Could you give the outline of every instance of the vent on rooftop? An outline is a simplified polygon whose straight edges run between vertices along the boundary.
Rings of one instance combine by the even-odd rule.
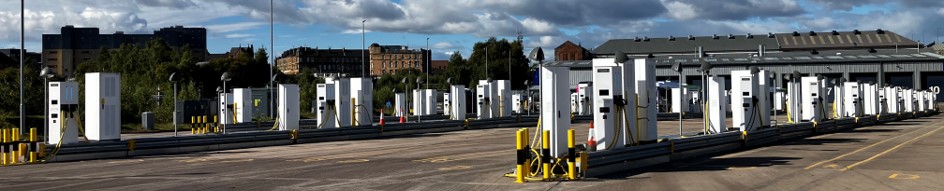
[[[753,35],[751,33],[747,33],[746,38],[751,39],[753,39]]]
[[[713,34],[712,39],[719,39],[719,36],[717,34]]]
[[[729,34],[728,37],[728,39],[735,39],[734,35],[733,34]]]
[[[688,40],[694,40],[695,39],[693,35],[689,35],[688,38]]]
[[[881,29],[877,29],[876,32],[878,34],[884,34],[885,32]]]
[[[852,31],[854,32],[853,33],[856,35],[860,35],[862,33],[858,30],[856,29]]]
[[[809,34],[811,36],[816,36],[817,34],[816,35],[815,31],[810,31]]]
[[[795,36],[800,36],[800,35],[797,31],[793,31],[792,35]]]
[[[646,36],[647,37],[643,37],[645,38],[642,40],[647,42],[651,40]]]
[[[677,39],[675,37],[670,35],[668,40],[670,41],[674,41]]]
[[[634,37],[634,42],[639,42],[642,40],[638,37]]]
[[[836,30],[832,30],[831,33],[833,35],[839,35],[839,34]]]
[[[767,37],[769,38],[773,38],[776,36],[772,33],[768,33]]]

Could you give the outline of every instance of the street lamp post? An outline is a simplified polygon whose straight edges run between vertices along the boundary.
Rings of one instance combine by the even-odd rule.
[[[529,57],[534,60],[537,60],[539,65],[538,70],[538,79],[541,80],[541,74],[543,67],[544,54],[542,48],[538,47],[534,49],[531,52]],[[538,90],[539,99],[543,100],[543,98],[541,98],[541,90],[539,87]],[[544,82],[538,81],[538,83],[542,83]]]
[[[682,126],[683,116],[682,106],[681,104],[684,99],[685,91],[683,87],[682,75],[682,69],[681,62],[679,62],[672,66],[672,69],[678,72],[679,81],[678,84],[680,95],[678,95],[679,99],[676,104],[678,104],[679,108],[679,115],[678,113],[679,121],[678,125],[679,131],[679,136],[682,137],[683,133],[683,124]]]
[[[429,37],[427,37],[426,40],[426,48],[429,53],[426,54],[426,58],[424,58],[424,62],[426,62],[426,78],[428,81],[429,77],[429,74],[431,63],[430,64],[431,60],[431,50],[429,46]],[[426,89],[429,89],[429,83],[426,83]]]
[[[362,56],[362,73],[361,77],[366,77],[367,75],[367,71],[368,67],[366,65],[366,61],[365,63],[366,57],[364,51],[366,48],[366,35],[365,24],[366,20],[362,20],[362,48],[361,52]]]
[[[48,79],[54,77],[54,72],[47,66],[41,70],[40,75],[44,80],[44,103],[48,104]],[[49,114],[48,113],[48,109],[44,109],[44,122],[43,121],[44,127],[44,131],[43,129],[44,135],[44,142],[48,142],[48,120],[46,120],[45,119],[48,119]]]
[[[272,76],[276,64],[274,54],[275,56],[274,39],[274,11],[273,0],[270,0],[270,48],[271,50],[269,56],[271,61],[269,69],[269,75]],[[274,113],[274,99],[272,87],[274,82],[270,81],[269,84],[269,88],[267,88],[269,99],[269,113],[271,118],[274,118],[275,114]]]
[[[174,132],[174,136],[177,137],[178,135],[178,117],[177,96],[177,85],[178,83],[176,78],[176,72],[175,72],[170,75],[169,80],[169,81],[173,82],[174,86],[173,87],[174,103],[173,101],[174,107],[173,116]]]
[[[224,95],[219,99],[222,99],[226,100],[227,98],[226,93],[227,91],[226,86],[226,82],[231,80],[231,76],[228,72],[224,72],[221,77],[221,81],[223,82],[223,87],[221,95]],[[226,134],[226,123],[221,123],[223,128],[223,134]],[[223,111],[225,112],[225,105],[221,107],[224,107]],[[226,120],[224,119],[220,119],[221,122]]]
[[[21,134],[26,131],[25,124],[25,110],[23,102],[24,94],[24,78],[23,74],[25,54],[25,42],[24,44],[25,38],[25,5],[24,0],[21,0],[21,21],[20,48],[19,61],[20,65],[19,78],[20,85],[19,83],[19,126]]]
[[[419,90],[420,86],[421,83],[422,85],[423,79],[419,77],[418,77],[416,81],[417,85],[417,89]],[[419,123],[421,122],[421,114],[417,115],[418,124]],[[423,94],[419,95],[422,96],[422,95]],[[425,112],[425,107],[424,110]],[[427,99],[429,99],[428,97]]]

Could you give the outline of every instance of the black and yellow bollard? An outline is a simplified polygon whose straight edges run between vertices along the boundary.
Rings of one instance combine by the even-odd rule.
[[[8,140],[8,129],[4,128],[0,129],[0,159],[0,165],[7,165],[9,156],[8,157],[9,148],[7,144]]]
[[[219,123],[220,124],[218,119],[218,115],[214,115],[213,118],[214,119],[213,122],[214,125],[213,129],[213,133],[218,133],[220,132],[219,125],[220,127]]]
[[[530,137],[530,132],[528,128],[522,128],[522,134],[524,135],[523,140],[523,149],[526,151],[522,154],[524,154],[525,160],[524,162],[525,166],[523,174],[526,177],[531,175],[532,167],[531,165],[532,161],[530,142],[530,139],[527,138]]]
[[[40,142],[39,143],[37,132],[38,134],[37,128],[30,128],[29,139],[29,153],[28,162],[30,163],[34,163],[38,162],[38,150]]]
[[[191,130],[191,134],[195,134],[195,116],[191,116],[191,122],[190,126]]]
[[[207,134],[209,131],[209,127],[210,125],[207,120],[207,116],[205,114],[202,119],[203,127],[202,134]]]
[[[543,176],[543,180],[547,181],[551,180],[552,174],[551,167],[550,144],[550,130],[544,130],[542,134],[542,148],[541,157]]]
[[[528,174],[526,174],[524,169],[528,168],[525,163],[527,156],[527,151],[524,146],[527,139],[527,135],[524,135],[524,129],[519,129],[516,133],[516,147],[517,155],[515,181],[517,183],[524,183],[524,177]]]
[[[575,180],[577,179],[576,162],[576,155],[577,155],[575,147],[575,131],[574,129],[570,129],[569,128],[567,137],[568,139],[568,171],[567,175],[569,180]]]

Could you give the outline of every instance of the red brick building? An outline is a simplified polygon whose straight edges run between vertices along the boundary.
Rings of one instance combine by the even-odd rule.
[[[555,60],[558,61],[584,60],[590,60],[590,52],[582,46],[575,44],[570,41],[567,41],[555,48]]]

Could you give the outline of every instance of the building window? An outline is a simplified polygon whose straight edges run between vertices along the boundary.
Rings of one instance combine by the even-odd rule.
[[[50,51],[49,54],[58,54],[58,51]]]
[[[56,58],[49,58],[46,60],[51,61],[58,61],[58,59]]]

